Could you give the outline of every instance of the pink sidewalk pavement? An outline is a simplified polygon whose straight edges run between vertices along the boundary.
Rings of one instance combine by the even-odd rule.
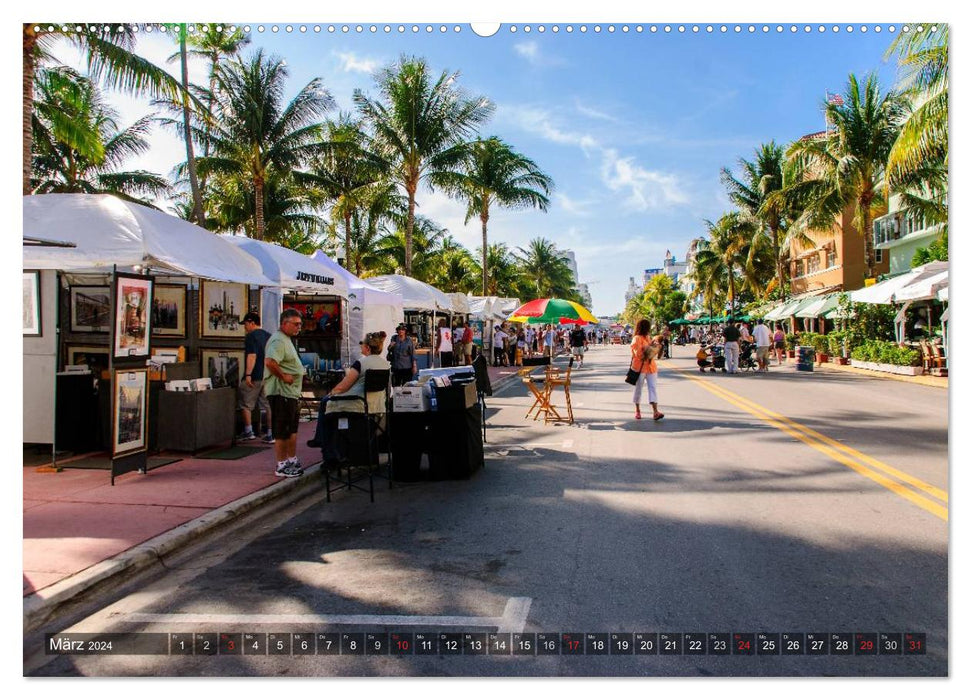
[[[283,480],[274,475],[275,464],[272,446],[255,441],[242,444],[268,448],[237,460],[204,459],[185,453],[161,453],[160,457],[170,457],[179,461],[149,470],[147,474],[129,473],[116,478],[111,487],[109,471],[96,469],[70,469],[70,461],[58,464],[65,469],[60,472],[41,472],[36,465],[23,468],[23,595],[43,593],[43,589],[234,501],[267,488]],[[303,465],[309,466],[320,462],[320,450],[305,446],[316,428],[316,421],[300,424],[297,454]],[[512,379],[518,367],[489,367],[493,388]]]

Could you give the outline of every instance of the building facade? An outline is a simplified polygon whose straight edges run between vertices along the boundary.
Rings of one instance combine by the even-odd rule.
[[[910,270],[913,257],[918,248],[930,246],[941,234],[944,227],[940,224],[928,226],[919,212],[904,212],[898,195],[891,195],[889,213],[874,220],[872,233],[874,247],[877,252],[889,258],[889,275],[896,275]]]

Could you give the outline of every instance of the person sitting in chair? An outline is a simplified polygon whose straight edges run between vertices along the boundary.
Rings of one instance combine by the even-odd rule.
[[[390,363],[382,354],[386,333],[382,331],[367,334],[360,344],[362,356],[348,368],[343,379],[321,399],[315,436],[313,440],[308,441],[308,446],[322,448],[325,469],[335,466],[340,456],[336,452],[333,436],[324,417],[327,413],[342,412],[364,413],[363,403],[359,401],[330,401],[331,397],[340,395],[365,397],[365,373],[369,370],[390,370]],[[367,397],[369,413],[385,413],[384,396],[374,392],[372,396]]]

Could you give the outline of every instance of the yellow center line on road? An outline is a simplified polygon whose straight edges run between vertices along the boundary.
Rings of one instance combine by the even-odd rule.
[[[905,486],[866,466],[868,464],[899,479],[905,483],[943,501],[947,502],[947,493],[942,490],[842,444],[816,431],[702,378],[693,377],[687,370],[675,369],[678,373],[715,395],[823,453],[945,521],[949,520],[947,508],[909,489]]]

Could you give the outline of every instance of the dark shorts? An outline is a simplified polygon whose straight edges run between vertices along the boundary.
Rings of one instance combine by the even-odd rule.
[[[277,439],[286,439],[297,433],[299,420],[299,404],[297,399],[276,395],[271,395],[267,397],[271,408],[273,437]]]
[[[775,349],[784,349],[785,345],[784,341],[776,341],[774,344]]]

